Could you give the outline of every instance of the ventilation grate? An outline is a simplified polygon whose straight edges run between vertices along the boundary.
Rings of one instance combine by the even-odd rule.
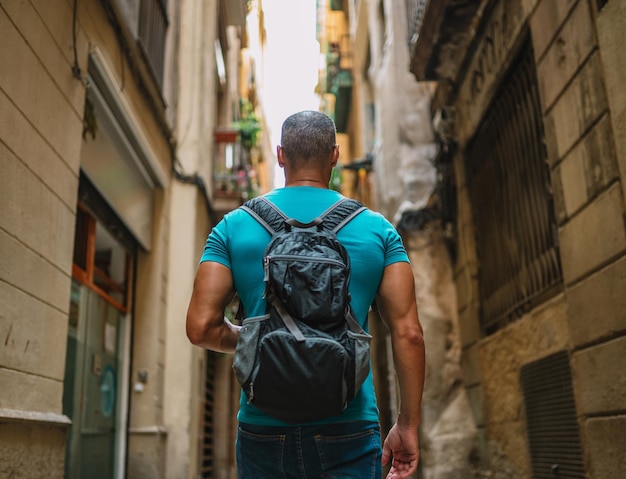
[[[563,351],[522,367],[520,375],[526,410],[527,426],[532,463],[533,479],[586,479],[581,450],[568,353]]]
[[[204,409],[202,440],[201,463],[201,475],[202,479],[209,479],[215,477],[214,450],[214,443],[215,439],[214,428],[215,406],[214,401],[215,381],[216,359],[216,353],[207,350],[206,356],[207,364],[204,391]]]

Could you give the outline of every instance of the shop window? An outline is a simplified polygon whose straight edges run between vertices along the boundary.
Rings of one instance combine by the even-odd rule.
[[[72,273],[73,277],[69,308],[67,349],[63,387],[63,413],[72,420],[68,429],[65,465],[65,479],[89,477],[93,479],[119,477],[125,463],[125,451],[120,450],[127,433],[125,424],[128,412],[127,403],[128,390],[127,379],[130,363],[130,326],[131,268],[137,253],[138,244],[124,224],[81,169],[79,180]]]
[[[531,43],[527,40],[512,64],[466,151],[466,163],[467,179],[473,213],[479,269],[479,284],[481,308],[481,323],[484,333],[489,334],[527,313],[534,307],[562,290],[562,274],[558,248],[557,229],[552,198],[535,64]]]
[[[129,253],[84,206],[78,205],[76,221],[73,277],[94,290],[107,301],[121,311],[127,312],[129,303],[129,270],[131,262]]]

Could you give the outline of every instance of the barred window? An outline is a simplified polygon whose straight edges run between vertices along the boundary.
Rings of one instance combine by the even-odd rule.
[[[417,40],[421,27],[425,10],[429,0],[406,0],[407,25],[408,41],[409,48],[411,49]]]
[[[468,186],[474,219],[479,269],[479,284],[481,304],[481,326],[486,335],[524,314],[537,304],[554,295],[562,289],[562,274],[557,241],[557,229],[550,186],[550,182],[535,64],[531,43],[527,39],[506,75],[473,139],[468,145],[465,156]]]

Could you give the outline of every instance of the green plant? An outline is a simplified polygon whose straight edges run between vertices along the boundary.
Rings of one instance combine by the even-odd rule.
[[[240,118],[233,123],[233,127],[239,131],[241,143],[245,148],[249,149],[255,146],[258,142],[258,134],[261,130],[261,124],[257,117],[252,104],[246,100],[241,100],[240,105]]]

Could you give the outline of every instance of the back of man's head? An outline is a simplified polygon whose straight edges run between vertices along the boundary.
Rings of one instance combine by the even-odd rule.
[[[308,164],[312,160],[326,160],[332,152],[336,141],[336,129],[334,121],[322,112],[307,110],[290,115],[283,123],[281,134],[281,147],[289,162],[300,165]]]

